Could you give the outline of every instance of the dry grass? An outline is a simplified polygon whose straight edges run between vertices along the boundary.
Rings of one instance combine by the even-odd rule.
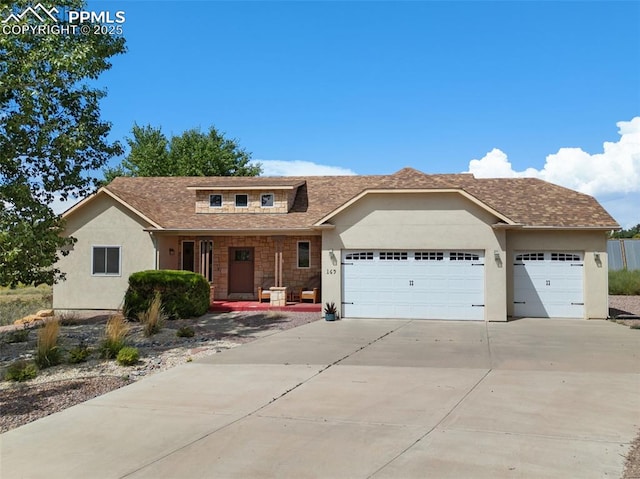
[[[38,331],[36,357],[36,363],[41,369],[59,364],[61,356],[58,346],[58,339],[60,331],[60,322],[57,320],[52,320],[46,322]]]
[[[52,308],[52,287],[45,285],[35,286],[21,286],[14,288],[0,287],[0,326],[11,324],[15,321],[27,315],[36,313],[39,310]]]
[[[143,326],[143,331],[145,336],[148,337],[159,332],[163,327],[166,316],[162,307],[161,294],[157,291],[148,308],[144,311],[138,314],[138,318]]]
[[[110,317],[106,324],[105,333],[105,338],[101,346],[101,356],[106,359],[112,359],[116,357],[118,353],[125,345],[125,339],[130,330],[130,327],[123,315],[117,314]]]

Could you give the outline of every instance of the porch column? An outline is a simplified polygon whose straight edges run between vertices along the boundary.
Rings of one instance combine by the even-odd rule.
[[[283,252],[284,236],[274,236],[273,238],[275,249],[275,266],[274,264],[275,272],[274,276],[275,278],[275,287],[283,287]]]

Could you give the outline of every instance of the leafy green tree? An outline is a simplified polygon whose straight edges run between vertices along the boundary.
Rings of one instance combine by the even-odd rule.
[[[611,238],[640,238],[640,224],[637,225],[628,229],[623,229],[619,231],[612,232],[610,235]]]
[[[122,163],[114,168],[108,168],[104,170],[106,183],[118,176],[171,176],[171,170],[175,169],[169,161],[169,143],[166,137],[159,128],[155,128],[149,125],[141,127],[135,123],[132,129],[132,137],[126,139],[130,149],[129,153]]]
[[[14,33],[0,34],[0,285],[15,285],[19,283],[51,283],[62,276],[54,265],[62,249],[72,243],[74,239],[62,237],[63,223],[49,206],[55,198],[79,197],[90,193],[96,186],[88,171],[102,168],[110,157],[121,154],[123,148],[117,143],[110,143],[107,138],[111,125],[100,119],[99,100],[105,96],[104,91],[91,86],[87,80],[94,80],[104,71],[111,68],[110,57],[125,52],[125,40],[119,36],[103,35]],[[4,3],[0,11],[1,18],[7,18],[10,13],[20,13],[33,3],[23,0]],[[46,16],[42,23],[31,14],[13,18],[19,24],[56,24],[54,20]],[[60,0],[55,3],[59,9],[81,10],[84,6],[83,0]],[[60,18],[56,25],[63,26],[66,22]]]
[[[160,129],[149,125],[142,127],[134,123],[131,137],[126,139],[131,150],[122,163],[114,168],[104,169],[106,183],[118,176],[255,176],[260,174],[261,168],[259,164],[251,164],[250,154],[240,147],[236,141],[226,138],[212,126],[206,134],[197,129],[191,129],[168,140]]]

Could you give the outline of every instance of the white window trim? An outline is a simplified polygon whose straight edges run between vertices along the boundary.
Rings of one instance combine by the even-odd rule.
[[[311,267],[311,242],[307,240],[299,240],[301,241],[297,241],[297,246],[296,250],[297,258],[296,265],[297,269],[310,269]],[[300,246],[298,246],[302,243],[307,243],[308,245],[309,265],[305,267],[306,266],[300,266]]]
[[[263,208],[273,208],[276,206],[275,203],[275,194],[272,192],[268,192],[264,193],[261,193],[260,196],[260,206]],[[269,195],[272,197],[272,205],[268,205],[266,206],[262,204],[262,200],[263,196],[266,196]]]
[[[249,196],[250,195],[242,193],[244,194],[235,194],[235,199],[234,204],[236,208],[248,208],[249,206]],[[239,206],[237,202],[238,196],[244,196],[247,198],[247,202],[246,206]]]
[[[209,195],[209,208],[222,208],[224,200],[223,195],[220,193],[212,193],[210,194]],[[212,206],[211,203],[211,197],[213,196],[220,196],[220,206]]]
[[[90,268],[91,276],[96,277],[122,277],[122,249],[121,245],[106,245],[98,244],[96,245],[92,245],[91,250],[91,259]],[[94,257],[94,252],[96,248],[118,248],[118,273],[93,273]]]

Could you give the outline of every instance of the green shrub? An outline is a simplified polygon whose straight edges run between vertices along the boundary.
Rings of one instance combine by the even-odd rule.
[[[195,334],[195,332],[193,328],[189,326],[183,326],[176,331],[176,336],[179,337],[192,338]]]
[[[618,271],[609,271],[609,294],[616,295],[640,295],[640,270],[622,270]]]
[[[104,359],[111,359],[116,358],[119,352],[125,345],[125,339],[130,329],[124,317],[118,314],[111,317],[107,322],[105,333],[105,337],[100,346],[100,357]]]
[[[138,316],[139,321],[143,324],[143,332],[146,337],[148,337],[159,332],[162,328],[165,318],[165,314],[162,308],[161,296],[159,292],[155,291],[154,297],[149,306],[145,311],[139,313]]]
[[[137,319],[139,314],[148,309],[157,291],[161,294],[163,311],[171,318],[184,318],[197,317],[205,314],[209,307],[210,291],[209,283],[202,275],[187,271],[163,270],[150,270],[133,273],[129,278],[129,285],[124,300],[124,312],[127,318]]]
[[[29,331],[28,329],[21,329],[13,331],[6,334],[4,338],[7,343],[17,343],[24,342],[28,341]]]
[[[60,323],[56,320],[48,321],[38,330],[38,336],[35,363],[41,368],[45,368],[59,364],[61,361],[61,352],[58,346],[58,339],[60,327]]]
[[[81,344],[73,348],[69,352],[69,363],[74,364],[85,362],[89,356],[91,352],[89,348],[85,345]]]
[[[124,347],[117,353],[117,362],[124,366],[129,366],[133,365],[137,363],[139,359],[139,352],[137,348],[133,347]]]
[[[38,373],[38,369],[35,363],[24,360],[17,360],[10,364],[5,371],[4,378],[7,381],[16,381],[20,382],[36,378]]]

